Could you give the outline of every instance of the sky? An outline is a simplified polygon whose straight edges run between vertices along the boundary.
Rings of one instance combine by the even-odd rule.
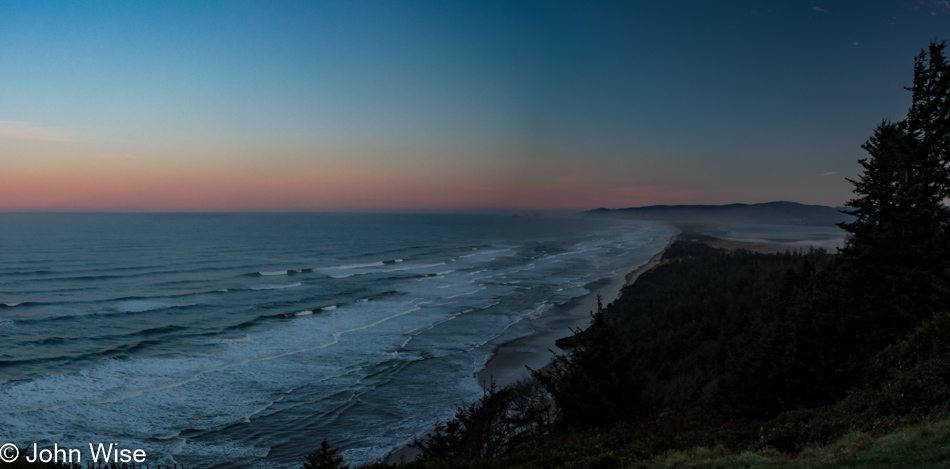
[[[950,1],[576,1],[191,1],[83,2],[79,1],[0,2],[0,211],[302,211],[325,212],[535,210],[577,210],[663,204],[755,203],[782,200],[837,206],[848,200],[864,151],[860,148],[881,121],[903,119],[909,106],[914,57],[932,41],[950,39]]]

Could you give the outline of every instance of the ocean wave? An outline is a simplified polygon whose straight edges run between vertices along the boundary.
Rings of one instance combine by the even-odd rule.
[[[250,328],[259,324],[281,319],[292,317],[294,317],[293,314],[277,313],[272,314],[265,314],[254,317],[233,325],[227,326],[222,329],[224,331],[232,331],[236,330],[238,331]]]
[[[186,291],[181,293],[156,295],[152,296],[130,296],[112,297],[83,300],[77,300],[57,302],[48,302],[30,301],[15,303],[0,304],[0,308],[6,307],[23,306],[68,304],[72,305],[85,304],[108,304],[116,302],[140,300],[147,301],[158,301],[161,299],[178,299],[203,295],[225,293],[231,290],[225,288],[220,289],[193,291]],[[90,288],[84,287],[82,288],[69,288],[48,290],[26,291],[21,291],[17,293],[21,294],[28,293],[49,295],[55,293],[64,293],[80,291],[96,291],[95,287]]]
[[[282,270],[280,271],[267,272],[263,271],[257,272],[257,275],[262,276],[284,275],[288,272],[286,270]]]
[[[360,275],[402,272],[408,272],[422,270],[434,267],[442,266],[446,265],[446,262],[436,262],[438,263],[424,264],[412,264],[397,268],[379,269],[374,269],[344,274],[330,274],[330,277],[337,279],[347,278]],[[395,275],[388,278],[400,278],[400,275]],[[434,274],[422,274],[419,276],[430,276]]]
[[[219,342],[224,343],[234,343],[249,342],[251,339],[249,335],[245,334],[243,336],[237,337],[228,338],[220,339]]]
[[[344,270],[370,267],[381,266],[385,265],[383,261],[375,261],[377,262],[358,264],[351,264],[335,266],[327,267],[322,267],[316,270]]]
[[[457,298],[457,297],[471,295],[478,292],[486,289],[486,287],[481,287],[474,290],[467,292],[454,295],[447,296],[444,298],[448,299]]]
[[[22,270],[18,271],[12,271],[0,272],[0,277],[10,277],[26,275],[46,275],[55,274],[59,272],[48,270]]]
[[[309,273],[314,270],[311,268],[303,268],[299,269],[292,269],[273,271],[262,271],[254,273],[248,275],[255,276],[269,276],[290,275],[294,275],[304,273]]]
[[[167,295],[152,297],[132,296],[81,301],[42,302],[30,301],[15,303],[0,303],[0,309],[9,308],[16,308],[32,306],[66,306],[89,305],[100,305],[110,310],[96,313],[78,314],[72,313],[60,315],[23,319],[24,322],[33,323],[88,317],[113,316],[130,313],[137,313],[165,309],[186,308],[196,306],[202,303],[196,302],[185,303],[165,300],[173,299],[192,298],[210,294],[219,295],[229,292],[229,289],[220,289],[197,292],[191,292],[174,295]]]
[[[100,350],[77,354],[73,354],[51,355],[24,359],[4,360],[0,360],[0,367],[7,367],[20,365],[49,363],[68,362],[75,362],[79,363],[87,360],[98,361],[105,359],[127,359],[131,357],[133,353],[138,352],[152,346],[161,345],[164,341],[151,339],[145,339],[133,343],[129,343],[118,345]],[[125,336],[131,336],[140,335],[143,331]],[[62,337],[62,342],[68,341]],[[155,332],[152,335],[159,333]]]
[[[150,300],[137,300],[131,300],[121,301],[116,305],[115,310],[120,313],[134,313],[158,310],[172,308],[184,308],[197,305],[197,303],[182,304],[176,303],[172,303]]]
[[[156,307],[145,307],[141,309],[117,309],[109,311],[81,314],[68,314],[35,318],[30,318],[18,319],[18,321],[27,324],[37,324],[51,322],[58,322],[70,320],[81,320],[91,318],[113,317],[126,316],[153,311],[168,309],[184,309],[199,305],[196,303],[188,304],[166,304],[166,306]]]
[[[338,307],[336,305],[324,306],[326,307],[316,308],[310,309],[288,314],[282,315],[282,317],[287,318],[293,318],[307,316],[311,316],[320,311],[331,311],[336,309]],[[259,319],[269,319],[270,317],[269,315],[268,317]]]
[[[265,285],[253,286],[249,288],[252,290],[263,290],[284,289],[302,286],[302,282],[295,282],[297,283],[282,285]]]
[[[101,343],[107,341],[120,341],[131,338],[140,337],[145,337],[174,332],[188,331],[188,327],[176,325],[165,326],[149,328],[138,331],[125,334],[94,336],[66,337],[55,336],[26,342],[24,344],[39,346],[45,346],[60,345],[68,343],[85,342],[91,339]],[[123,350],[136,347],[134,345],[125,344],[118,347]],[[105,352],[94,352],[88,356],[97,356]],[[107,348],[107,352],[116,350]],[[191,334],[192,336],[197,335],[207,335],[205,334]],[[65,359],[69,357],[61,357]]]
[[[183,326],[175,325],[167,325],[167,326],[145,329],[138,332],[137,334],[144,335],[151,335],[182,331],[189,329]]]
[[[459,260],[465,259],[467,263],[472,258],[477,257],[479,262],[484,262],[492,260],[498,257],[504,257],[513,255],[517,253],[516,248],[505,248],[486,250],[479,250],[474,247],[472,253],[459,256]],[[501,254],[506,253],[508,254]]]
[[[359,275],[362,275],[370,273],[376,273],[374,272],[364,272],[362,273],[338,274],[334,275],[335,274],[330,274],[329,277],[335,279],[344,279]]]
[[[169,266],[163,265],[158,265],[123,267],[110,266],[101,268],[85,268],[77,270],[45,271],[38,271],[28,272],[28,274],[43,275],[43,280],[52,282],[65,281],[79,281],[84,282],[89,281],[157,277],[168,275],[229,271],[235,268],[234,266],[210,266],[196,261],[199,266],[192,268],[161,268]]]
[[[0,303],[0,308],[11,308],[37,305],[46,304],[42,302],[38,302],[27,301],[23,302]]]

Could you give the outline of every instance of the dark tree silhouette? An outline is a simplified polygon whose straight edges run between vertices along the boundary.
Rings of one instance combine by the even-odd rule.
[[[871,138],[862,146],[870,156],[859,161],[865,170],[857,180],[852,180],[856,197],[848,202],[846,212],[856,217],[853,222],[840,224],[852,235],[842,252],[853,288],[867,292],[859,299],[870,316],[869,326],[896,328],[894,332],[904,332],[914,323],[928,316],[934,309],[936,285],[947,279],[947,261],[950,257],[950,215],[943,201],[950,193],[950,131],[950,68],[944,55],[945,43],[933,43],[915,59],[912,105],[906,119],[895,123],[885,122],[878,126]]]
[[[343,458],[337,455],[338,449],[332,448],[325,438],[321,443],[320,449],[305,456],[304,469],[346,469]]]
[[[592,321],[583,334],[583,344],[566,355],[556,355],[547,371],[532,371],[533,376],[551,395],[559,412],[558,421],[563,425],[580,428],[591,427],[607,428],[636,414],[643,380],[633,367],[634,361],[633,351],[628,345],[626,340],[607,316],[598,295],[598,310],[592,313]]]

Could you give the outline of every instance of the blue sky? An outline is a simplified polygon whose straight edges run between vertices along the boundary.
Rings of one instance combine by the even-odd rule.
[[[849,196],[862,144],[883,119],[901,119],[909,106],[913,58],[931,39],[947,39],[950,5],[947,1],[679,2],[429,2],[411,1],[241,2],[46,2],[0,3],[0,161],[7,169],[0,177],[0,210],[372,210],[573,209],[668,203],[719,203],[785,200],[840,206]]]

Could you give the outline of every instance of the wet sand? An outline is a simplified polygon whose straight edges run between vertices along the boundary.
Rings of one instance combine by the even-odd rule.
[[[574,330],[587,328],[591,319],[591,313],[597,309],[597,294],[601,296],[604,306],[620,296],[622,288],[633,283],[640,275],[657,265],[666,247],[645,263],[634,268],[629,272],[588,284],[586,288],[590,293],[553,308],[531,323],[536,331],[531,335],[510,341],[498,346],[482,371],[476,375],[478,381],[486,390],[494,379],[496,386],[503,387],[530,375],[527,367],[538,370],[549,364],[552,358],[552,352],[561,353],[555,344],[556,340],[572,335]]]
[[[637,266],[628,272],[619,274],[611,278],[593,282],[585,286],[590,293],[553,308],[531,323],[537,331],[530,335],[504,343],[495,348],[491,357],[483,370],[476,374],[476,379],[486,390],[494,379],[496,386],[503,387],[530,375],[527,367],[537,370],[551,363],[552,351],[563,353],[555,345],[556,340],[572,335],[572,330],[583,329],[589,325],[591,312],[597,309],[597,294],[601,295],[604,306],[620,296],[623,287],[633,284],[640,275],[658,265],[663,254],[674,238],[671,238],[665,247],[644,264]],[[415,459],[421,453],[417,449],[405,446],[388,454],[383,460],[391,464]]]
[[[666,247],[645,263],[632,269],[629,273],[619,275],[586,285],[590,293],[553,308],[531,323],[537,331],[530,335],[497,346],[483,370],[476,375],[479,384],[487,389],[493,379],[498,387],[503,387],[529,375],[527,367],[538,370],[550,363],[553,353],[563,353],[555,344],[557,340],[571,335],[573,330],[584,329],[590,324],[590,314],[597,309],[597,294],[601,296],[605,306],[620,296],[622,288],[633,284],[640,275],[658,265],[669,243]],[[714,247],[729,250],[743,249],[761,253],[782,253],[790,250],[807,249],[807,246],[778,243],[715,238],[704,243]],[[668,241],[674,241],[675,236]]]

